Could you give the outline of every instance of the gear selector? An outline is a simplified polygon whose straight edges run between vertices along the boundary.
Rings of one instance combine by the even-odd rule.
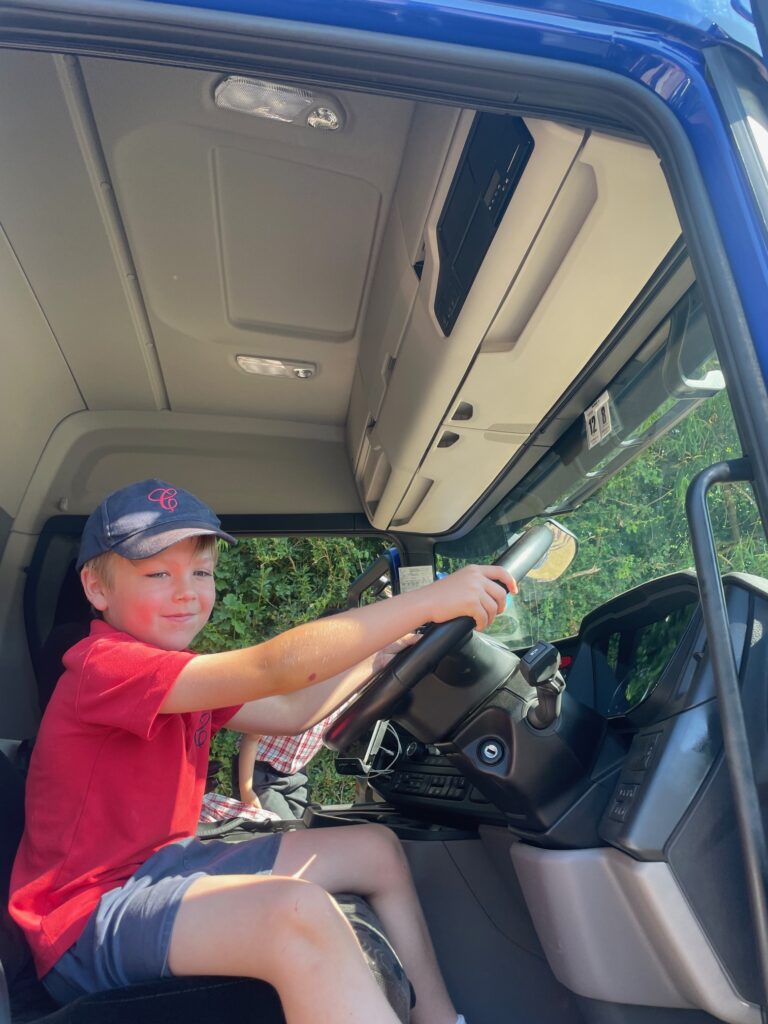
[[[565,688],[565,681],[559,671],[560,663],[560,655],[556,647],[546,642],[537,642],[521,659],[518,667],[528,685],[536,689],[538,703],[532,706],[527,714],[527,722],[536,729],[545,729],[558,719],[560,714],[563,692]]]

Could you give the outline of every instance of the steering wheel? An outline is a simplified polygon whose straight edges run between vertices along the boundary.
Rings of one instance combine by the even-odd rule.
[[[387,666],[374,676],[363,691],[332,723],[324,735],[324,744],[337,751],[343,751],[363,736],[380,719],[388,718],[420,680],[430,673],[445,656],[465,641],[474,628],[474,619],[465,616],[428,626],[419,642],[398,653]],[[518,582],[546,556],[555,535],[546,524],[532,528],[502,554],[495,564],[503,566]]]

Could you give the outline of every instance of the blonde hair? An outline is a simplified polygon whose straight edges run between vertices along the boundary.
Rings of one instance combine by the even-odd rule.
[[[91,559],[84,564],[82,568],[90,571],[94,573],[105,587],[111,587],[112,581],[112,571],[111,567],[115,558],[122,557],[109,550]]]
[[[85,562],[82,568],[91,570],[100,580],[105,587],[110,588],[113,580],[112,566],[115,559],[125,557],[113,551],[106,551]],[[219,551],[219,539],[214,535],[204,535],[193,537],[196,541],[195,554],[209,554],[215,565],[218,561]]]

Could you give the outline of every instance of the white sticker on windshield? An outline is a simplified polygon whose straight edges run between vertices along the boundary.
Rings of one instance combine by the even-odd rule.
[[[400,593],[406,593],[432,583],[434,579],[432,567],[428,565],[423,566],[418,566],[400,567],[399,571]]]
[[[611,434],[612,428],[609,400],[609,393],[606,391],[584,412],[588,449],[590,449]]]

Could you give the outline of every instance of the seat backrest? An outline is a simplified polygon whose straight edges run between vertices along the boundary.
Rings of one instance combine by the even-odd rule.
[[[90,627],[90,620],[58,624],[53,627],[38,655],[35,666],[38,686],[38,695],[41,715],[47,706],[56,684],[64,671],[62,660],[65,653],[73,646],[88,635]]]
[[[37,590],[44,585],[38,574],[31,572],[28,578],[29,598],[25,597],[27,632],[30,653],[37,681],[40,713],[44,711],[56,684],[63,672],[62,657],[68,649],[88,635],[92,618],[92,611],[83,590],[73,559],[65,571],[56,601],[52,622],[44,629],[35,612],[38,603],[36,598]]]
[[[9,985],[13,982],[29,959],[29,951],[21,932],[10,916],[7,908],[11,870],[24,827],[24,781],[21,774],[8,756],[0,750],[0,820],[3,824],[0,828],[0,957]]]

